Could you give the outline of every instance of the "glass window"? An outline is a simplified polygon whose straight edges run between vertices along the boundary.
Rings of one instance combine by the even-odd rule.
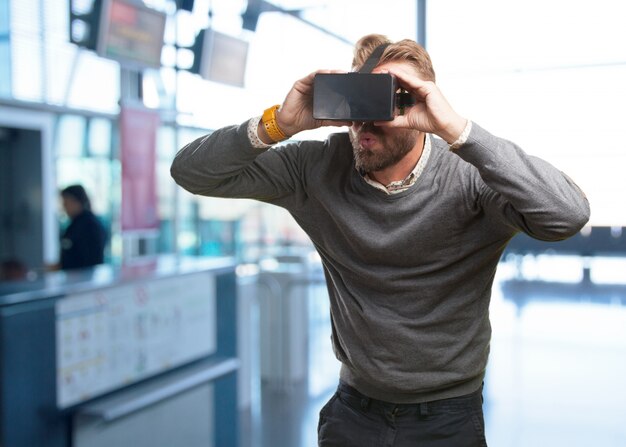
[[[156,142],[157,146],[157,159],[170,163],[173,159],[177,151],[177,137],[175,129],[170,126],[163,126],[159,128]]]
[[[9,0],[0,0],[0,97],[10,97],[11,93],[11,75],[10,44],[9,21]]]
[[[69,157],[81,157],[85,152],[86,118],[81,116],[73,115],[61,115],[58,119],[56,134],[56,153],[60,158]]]
[[[170,126],[163,126],[158,130],[157,143],[157,164],[156,169],[158,208],[158,214],[160,222],[160,229],[158,245],[158,251],[161,253],[170,253],[175,251],[175,241],[174,228],[176,204],[176,186],[171,178],[170,171],[171,162],[177,149],[176,136],[176,132],[174,128]]]
[[[109,158],[111,157],[111,149],[112,125],[110,120],[102,118],[93,118],[89,120],[88,145],[89,153],[94,156]]]
[[[197,200],[190,194],[185,191],[181,191],[178,195],[177,206],[178,225],[176,234],[178,250],[181,254],[190,255],[197,255],[199,247],[199,238],[198,211]]]
[[[46,92],[45,102],[53,104],[65,105],[69,94],[73,84],[73,80],[72,74],[76,60],[79,56],[79,49],[74,45],[51,40],[45,44],[46,61],[45,94]]]
[[[82,49],[68,42],[69,24],[67,0],[61,1],[21,0],[0,0],[0,81],[0,95],[7,96],[22,100],[55,104],[89,110],[114,113],[119,110],[118,101],[120,95],[119,82],[119,67],[117,63],[99,58],[93,52]],[[4,25],[8,20],[10,27]]]
[[[120,83],[120,69],[116,62],[100,58],[91,52],[80,50],[77,57],[74,77],[68,88],[67,105],[74,108],[114,113],[119,113]]]
[[[12,84],[12,95],[16,98],[29,101],[43,101],[43,87],[44,71],[43,60],[44,54],[40,32],[43,28],[40,11],[40,2],[36,0],[24,0],[22,1],[12,1],[10,5],[11,54]]]
[[[351,42],[356,42],[360,37],[372,33],[378,33],[386,35],[393,40],[400,40],[406,38],[415,39],[417,30],[416,21],[417,15],[416,0],[395,0],[389,3],[389,7],[383,6],[380,0],[344,0],[340,2],[322,2],[313,5],[304,1],[299,2],[299,6],[303,8],[302,17],[333,32]],[[273,1],[286,9],[294,9],[298,7],[292,0],[277,0]]]
[[[11,97],[11,88],[12,84],[11,77],[10,40],[6,37],[2,37],[0,34],[0,97]]]
[[[31,35],[18,36],[16,31],[11,40],[12,96],[17,99],[28,101],[42,102],[43,98],[43,71],[41,42],[39,38]]]
[[[533,0],[517,3],[482,0],[467,2],[460,0],[428,2],[428,44],[438,78],[438,83],[453,106],[460,112],[494,133],[514,141],[528,152],[545,159],[564,171],[585,191],[592,206],[591,225],[624,225],[626,221],[626,208],[615,205],[622,202],[621,192],[626,190],[626,177],[619,173],[620,167],[626,165],[626,152],[620,144],[626,100],[626,66],[622,46],[606,44],[626,41],[626,29],[622,23],[626,10],[626,4],[609,0],[600,0],[592,4],[563,0],[545,1]]]
[[[9,0],[0,0],[0,35],[4,36],[8,36],[9,28]]]

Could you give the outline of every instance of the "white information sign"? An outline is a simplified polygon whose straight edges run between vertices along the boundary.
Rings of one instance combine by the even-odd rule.
[[[73,295],[60,299],[56,304],[57,406],[64,408],[195,359],[214,353],[216,349],[216,289],[214,275],[208,272],[193,274],[130,284]]]

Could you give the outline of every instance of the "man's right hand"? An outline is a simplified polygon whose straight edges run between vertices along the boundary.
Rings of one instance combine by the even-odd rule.
[[[338,127],[351,125],[351,122],[334,121],[324,120],[317,120],[313,118],[313,94],[314,78],[317,73],[345,73],[344,71],[332,70],[319,70],[295,82],[292,88],[286,97],[281,107],[276,111],[276,118],[278,126],[288,138],[302,131],[313,129],[325,126],[334,126]],[[269,143],[265,137],[269,139],[261,123],[259,126],[259,135],[265,142]]]

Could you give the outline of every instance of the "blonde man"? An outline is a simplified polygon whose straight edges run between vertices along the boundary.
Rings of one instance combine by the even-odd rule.
[[[335,353],[342,365],[338,390],[320,412],[318,435],[321,447],[418,446],[457,447],[486,446],[482,408],[482,384],[487,363],[491,331],[488,312],[492,284],[498,261],[508,241],[519,231],[543,240],[560,240],[575,234],[589,219],[589,205],[582,191],[566,176],[545,161],[528,155],[513,143],[497,137],[455,112],[438,88],[428,53],[414,41],[389,42],[384,36],[372,35],[362,38],[355,47],[354,69],[359,69],[377,48],[384,48],[373,73],[390,73],[416,102],[389,122],[344,122],[316,120],[311,113],[315,73],[296,82],[282,104],[238,126],[224,128],[189,144],[179,152],[172,166],[172,175],[181,186],[196,194],[236,198],[252,198],[286,208],[309,235],[323,261],[331,305],[332,333]],[[296,141],[273,148],[278,141],[324,125],[349,126],[349,132],[333,134],[325,141]]]

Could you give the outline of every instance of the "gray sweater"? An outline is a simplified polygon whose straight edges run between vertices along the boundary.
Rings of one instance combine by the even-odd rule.
[[[474,123],[467,142],[453,153],[443,141],[433,138],[431,155],[421,176],[410,189],[390,196],[366,183],[353,164],[352,148],[347,133],[331,135],[326,141],[304,141],[265,151],[252,148],[244,125],[224,128],[185,146],[177,155],[170,170],[177,183],[192,193],[220,197],[256,199],[286,208],[311,238],[323,261],[330,298],[334,352],[342,364],[341,379],[373,398],[399,403],[414,403],[458,396],[475,391],[481,386],[487,362],[491,332],[488,311],[493,278],[502,252],[514,233],[522,231],[537,239],[557,241],[575,234],[589,219],[589,205],[582,191],[566,176],[542,159],[527,155],[511,142],[495,137]]]

